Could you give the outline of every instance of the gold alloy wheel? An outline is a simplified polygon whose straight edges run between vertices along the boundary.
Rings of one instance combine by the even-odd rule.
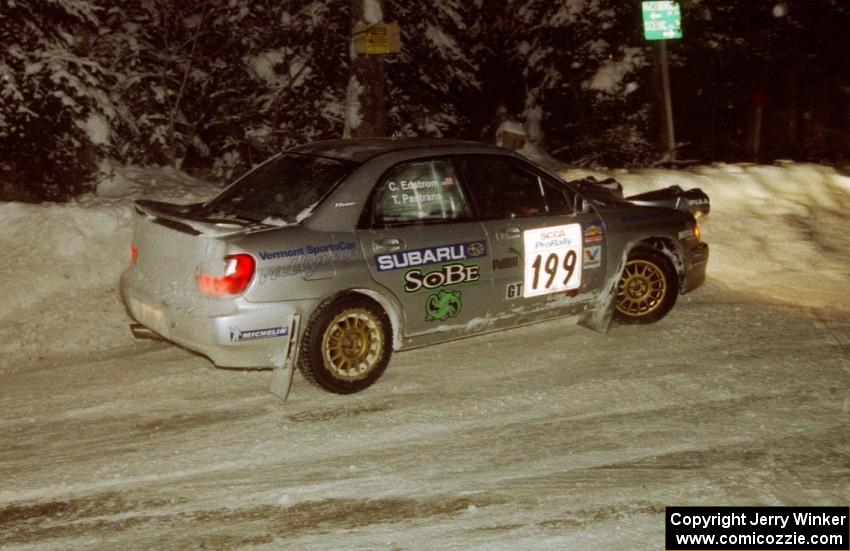
[[[638,259],[627,262],[622,276],[618,284],[616,308],[620,313],[632,317],[640,317],[648,315],[654,312],[662,305],[667,293],[667,288],[665,275],[661,268],[652,262]]]
[[[345,309],[336,315],[326,328],[322,341],[322,355],[326,368],[339,380],[354,381],[366,378],[379,363],[382,355],[384,334],[381,323],[372,312],[362,308]]]

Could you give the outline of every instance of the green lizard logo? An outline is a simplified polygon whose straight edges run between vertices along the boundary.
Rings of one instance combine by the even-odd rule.
[[[461,291],[448,291],[440,290],[437,294],[433,294],[428,297],[426,301],[426,321],[443,321],[451,317],[456,317],[462,308]]]

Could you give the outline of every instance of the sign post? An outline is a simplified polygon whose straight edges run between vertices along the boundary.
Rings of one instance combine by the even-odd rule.
[[[642,1],[644,33],[645,40],[659,41],[658,54],[662,80],[665,125],[667,146],[666,160],[675,161],[675,141],[667,46],[667,39],[682,39],[681,18],[680,9],[677,3],[672,1]]]

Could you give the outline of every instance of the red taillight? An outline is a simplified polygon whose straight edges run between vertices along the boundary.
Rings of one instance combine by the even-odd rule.
[[[136,264],[138,257],[138,249],[135,245],[130,245],[130,260],[131,264]]]
[[[199,290],[204,294],[212,296],[233,295],[243,292],[251,281],[255,271],[255,260],[251,255],[245,254],[226,255],[224,259],[226,264],[224,277],[217,277],[205,274],[198,275]]]

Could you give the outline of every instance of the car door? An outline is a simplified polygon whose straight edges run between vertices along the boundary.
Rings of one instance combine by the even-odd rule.
[[[490,301],[491,279],[488,244],[483,228],[474,218],[465,193],[450,162],[443,157],[402,163],[389,170],[377,184],[372,195],[368,227],[357,231],[373,278],[396,296],[403,308],[405,338],[436,332],[447,338],[472,331],[476,325],[471,321],[487,316]]]
[[[576,195],[567,185],[524,161],[512,157],[493,155],[473,155],[454,159],[478,212],[490,246],[494,299],[502,311],[520,316],[557,309],[576,311],[600,288],[604,274],[604,229],[602,221],[594,212],[577,212]]]

